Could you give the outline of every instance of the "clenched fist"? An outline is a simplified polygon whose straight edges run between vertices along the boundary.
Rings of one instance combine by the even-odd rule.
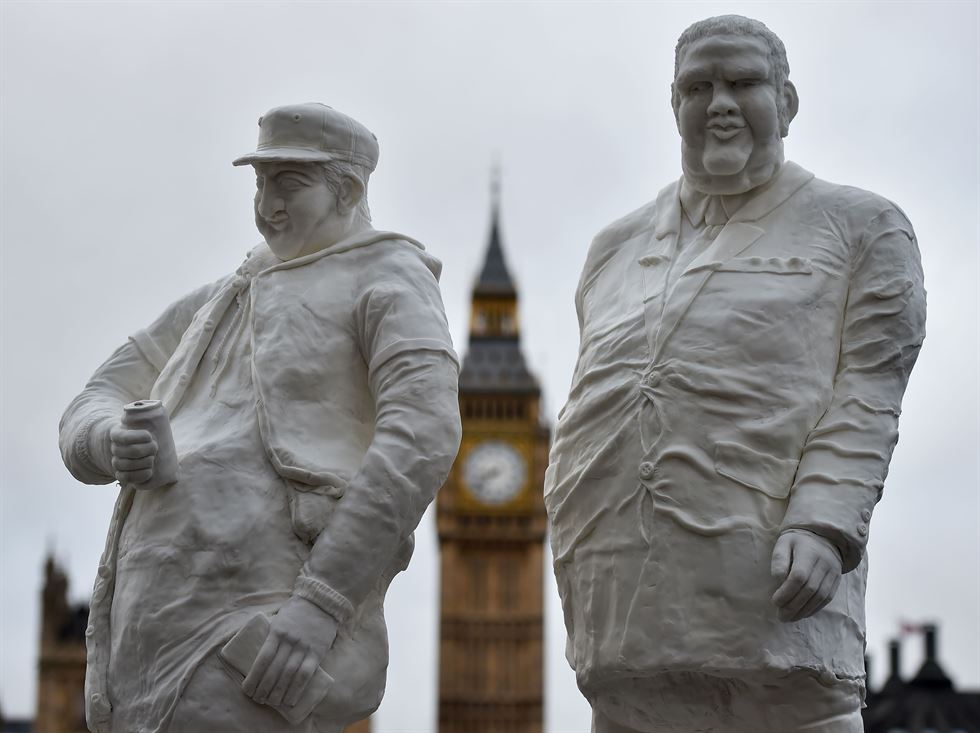
[[[153,471],[159,448],[157,440],[147,429],[130,429],[118,424],[112,427],[109,433],[112,462],[115,477],[123,486],[144,484],[154,476]]]

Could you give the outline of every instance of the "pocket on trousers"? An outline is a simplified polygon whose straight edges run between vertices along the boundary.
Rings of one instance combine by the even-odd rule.
[[[791,459],[784,459],[760,452],[746,446],[730,442],[718,442],[715,449],[715,469],[717,473],[742,485],[756,490],[772,498],[782,500],[788,497],[798,466],[798,461]]]
[[[337,494],[342,495],[343,490],[335,487],[308,487],[286,480],[288,498],[293,530],[298,537],[308,544],[312,545],[323,530],[337,502]]]

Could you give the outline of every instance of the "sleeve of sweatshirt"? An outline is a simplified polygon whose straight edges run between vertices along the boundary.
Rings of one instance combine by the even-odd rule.
[[[461,428],[458,404],[458,361],[454,353],[436,277],[417,257],[407,257],[401,264],[399,277],[384,280],[363,293],[355,312],[377,416],[374,436],[361,464],[320,535],[296,585],[296,593],[316,603],[342,623],[373,588],[407,541],[448,475],[460,444]]]

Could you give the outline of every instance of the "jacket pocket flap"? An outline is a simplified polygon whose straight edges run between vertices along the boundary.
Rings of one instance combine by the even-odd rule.
[[[788,496],[798,465],[797,461],[790,459],[783,459],[759,452],[744,445],[728,442],[718,442],[715,451],[715,469],[717,473],[745,486],[756,490],[776,499],[784,499]]]
[[[720,272],[767,273],[793,275],[807,275],[812,274],[813,268],[810,260],[799,257],[764,257],[754,256],[745,258],[733,258],[720,264],[716,270]]]

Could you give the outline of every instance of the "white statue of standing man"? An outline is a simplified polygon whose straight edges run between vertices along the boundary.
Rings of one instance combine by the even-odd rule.
[[[575,298],[581,333],[580,354],[567,404],[560,415],[545,486],[556,572],[568,634],[567,657],[592,708],[594,733],[856,733],[863,730],[865,551],[873,508],[879,499],[896,439],[902,396],[924,336],[925,293],[915,236],[910,222],[895,205],[875,194],[822,181],[783,157],[783,141],[799,106],[782,43],[763,23],[733,15],[695,22],[677,42],[672,102],[682,143],[683,176],[647,205],[603,229],[591,245]]]
[[[151,326],[136,333],[101,366],[62,418],[60,443],[65,464],[85,484],[122,483],[91,605],[86,686],[87,720],[97,733],[335,731],[375,710],[384,692],[388,650],[382,603],[389,583],[411,558],[414,529],[448,474],[459,444],[458,371],[438,286],[441,264],[408,236],[373,230],[366,198],[367,181],[378,160],[378,141],[362,124],[322,104],[276,107],[261,118],[258,149],[234,162],[253,165],[256,175],[255,218],[265,242],[254,248],[238,271],[175,302]],[[156,421],[135,423],[127,418],[156,409]],[[171,448],[179,462],[178,474],[154,475],[170,468]]]

